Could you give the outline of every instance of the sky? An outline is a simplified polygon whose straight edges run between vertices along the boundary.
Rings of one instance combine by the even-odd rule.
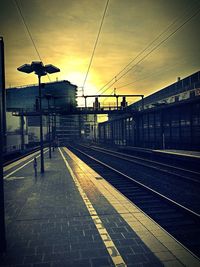
[[[146,96],[176,81],[178,77],[183,78],[195,72],[200,70],[200,37],[199,33],[200,21],[200,0],[109,0],[108,6],[92,62],[84,88],[85,95],[101,93],[113,95],[114,89],[117,94],[142,94]],[[61,80],[67,80],[79,87],[80,93],[84,82],[106,4],[108,0],[4,0],[0,0],[0,36],[4,37],[6,76],[6,87],[20,86],[37,83],[37,77],[33,74],[25,74],[17,71],[18,66],[40,60],[36,52],[15,2],[19,5],[26,24],[42,60],[44,64],[52,64],[61,69],[60,73],[49,75],[50,81]],[[41,81],[49,82],[48,76],[44,76]],[[104,99],[111,106],[112,99]],[[110,81],[110,86],[103,87]],[[126,67],[131,62],[133,63]],[[118,75],[123,70],[122,74]]]

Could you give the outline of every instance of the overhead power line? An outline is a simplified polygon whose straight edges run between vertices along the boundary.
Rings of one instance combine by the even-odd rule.
[[[117,87],[116,89],[120,89],[126,87],[135,83],[139,81],[143,81],[151,77],[159,75],[164,72],[166,73],[167,72],[173,69],[178,66],[180,66],[180,63],[184,63],[188,61],[185,59],[183,60],[182,60],[173,64],[173,66],[167,68],[165,67],[155,72],[155,70],[152,74],[152,72],[144,77],[143,77],[136,79],[133,81],[129,83],[124,84]]]
[[[37,55],[39,56],[37,57],[41,60],[39,61],[42,61],[42,59],[35,43],[31,33],[27,24],[24,17],[21,9],[17,1],[18,0],[14,0],[15,3],[18,11],[20,15],[24,25],[26,29],[30,39],[32,43]],[[50,82],[51,80],[48,74],[47,75]]]
[[[143,53],[157,40],[166,32],[168,31],[168,29],[179,19],[177,19],[171,24],[160,34],[143,50],[120,71],[120,72],[101,88],[100,88],[98,92],[99,92],[103,89],[109,84],[110,84],[109,87],[104,90],[101,94],[105,93],[109,88],[123,77],[128,73],[135,67],[151,54],[154,51],[159,47],[171,37],[186,24],[200,12],[200,7],[199,9],[187,19],[179,26],[165,38],[156,45],[146,54],[135,64],[124,73],[118,78],[116,77],[120,74],[129,66]],[[114,81],[114,82],[111,81],[115,80]]]
[[[121,79],[123,77],[129,72],[136,66],[140,63],[146,58],[154,51],[159,47],[171,37],[179,30],[187,23],[195,16],[200,12],[200,8],[198,11],[189,18],[175,30],[159,43],[154,47],[142,58],[133,66],[129,69],[118,79],[117,80]]]
[[[102,28],[104,20],[107,10],[109,2],[109,0],[107,0],[107,1],[104,11],[101,21],[99,29],[96,40],[94,46],[93,50],[89,64],[85,78],[83,84],[82,89],[83,87],[83,95],[84,93],[84,89],[85,85],[90,69],[93,59],[95,52],[98,42],[99,38]]]
[[[178,18],[176,19],[163,31],[154,39],[141,51],[137,54],[137,56],[130,61],[123,69],[119,72],[108,82],[101,88],[100,88],[98,92],[99,92],[112,82],[114,79],[116,83],[117,77],[119,75],[126,69],[141,55],[154,43],[165,33],[177,22]]]

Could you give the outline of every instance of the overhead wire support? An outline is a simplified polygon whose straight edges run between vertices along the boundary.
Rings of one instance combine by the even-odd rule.
[[[86,74],[83,84],[82,89],[83,87],[83,96],[84,94],[84,90],[85,84],[87,80],[88,75],[90,70],[90,68],[92,64],[93,59],[95,52],[98,42],[99,38],[102,28],[105,16],[108,8],[109,0],[107,0],[106,4],[102,18],[99,29],[96,40],[94,46],[93,50],[89,64]]]
[[[31,33],[27,24],[24,17],[21,9],[17,1],[18,0],[14,0],[15,4],[20,15],[22,19],[24,25],[26,29],[30,39],[33,45],[37,55],[38,55],[38,57],[42,63],[42,59],[36,45]],[[51,80],[48,74],[47,75],[50,82]]]

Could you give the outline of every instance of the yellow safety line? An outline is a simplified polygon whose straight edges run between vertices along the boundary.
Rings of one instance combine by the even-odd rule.
[[[111,258],[115,266],[119,267],[123,267],[127,266],[111,238],[103,224],[92,204],[88,198],[86,194],[82,188],[79,182],[64,156],[60,148],[59,147],[59,151],[68,169],[81,196],[84,202],[99,233],[103,242],[104,243]],[[67,154],[67,151],[64,147],[64,149]]]
[[[200,266],[198,258],[191,252],[186,248],[154,221],[146,214],[142,211],[133,203],[129,200],[91,168],[85,162],[85,174],[92,173],[92,179],[90,174],[88,178],[97,186],[100,191],[109,202],[117,211],[120,215],[129,225],[132,229],[140,238],[143,242],[152,252],[163,264],[163,266],[182,266]],[[67,148],[68,156],[77,163],[82,165],[84,162],[69,150]]]

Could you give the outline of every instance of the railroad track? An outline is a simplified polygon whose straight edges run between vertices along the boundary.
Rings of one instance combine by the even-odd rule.
[[[178,178],[184,179],[189,181],[194,182],[200,185],[200,181],[199,177],[200,173],[199,172],[183,168],[177,166],[173,166],[168,164],[140,157],[127,154],[111,150],[93,146],[90,148],[97,151],[101,151],[109,155],[116,155],[114,156],[120,159],[124,159],[127,161],[153,169],[160,171],[164,172],[162,173],[172,174],[172,175],[177,177]],[[86,146],[82,146],[86,148],[88,147]]]
[[[133,162],[133,157],[127,154],[127,162],[124,154],[93,147],[81,146],[79,145],[75,147],[68,146],[69,149],[94,169],[110,183],[153,219],[162,227],[166,230],[180,242],[197,256],[200,257],[200,213],[191,207],[191,209],[175,199],[168,196],[160,191],[156,190],[153,186],[150,186],[134,178],[135,173],[137,172],[133,164],[139,165],[139,162]],[[199,181],[192,177],[190,181],[187,170],[184,172],[184,182],[189,184],[194,181],[196,189],[199,185]],[[143,165],[150,163],[145,161],[145,163],[141,161],[141,167],[150,169],[157,173],[159,170],[155,163],[151,166]],[[169,174],[169,166],[164,166],[161,163],[162,168],[161,173],[164,172]],[[175,178],[181,179],[181,172],[185,171],[182,169],[175,173]],[[126,167],[129,171],[125,172],[123,166],[126,161]],[[173,167],[174,173],[175,171],[174,167]],[[131,163],[132,165],[132,171],[131,168]]]
[[[22,155],[4,163],[3,165],[4,179],[6,179],[12,175],[12,173],[16,172],[15,170],[17,166],[18,170],[22,168],[28,163],[32,162],[36,156],[37,159],[40,155],[40,149],[38,148],[33,149],[35,150],[30,151],[27,153],[25,153]],[[44,154],[49,150],[48,148],[44,148]]]
[[[9,160],[6,160],[3,164],[4,167],[7,166],[12,163],[24,158],[25,157],[34,153],[35,152],[39,151],[40,149],[40,147],[38,146],[34,148],[28,151],[27,151],[21,155],[18,155]]]

